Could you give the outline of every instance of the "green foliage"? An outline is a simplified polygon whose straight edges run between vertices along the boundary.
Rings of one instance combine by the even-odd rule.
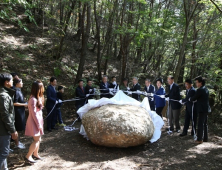
[[[20,59],[25,59],[29,57],[28,55],[22,54],[18,52],[15,52],[17,57],[22,58]]]
[[[30,9],[34,8],[35,6],[36,5],[28,2],[30,1],[22,0],[4,0],[4,3],[1,3],[0,17],[1,19],[10,21],[18,24],[19,27],[24,29],[25,31],[29,32],[28,27],[27,29],[26,23],[21,20],[20,16],[18,16],[14,10],[14,8],[18,7],[23,7],[25,10],[24,15],[25,15],[29,18],[30,22],[34,22],[36,24],[35,20],[32,13]]]
[[[57,77],[61,75],[61,69],[57,67],[54,67],[54,75]]]

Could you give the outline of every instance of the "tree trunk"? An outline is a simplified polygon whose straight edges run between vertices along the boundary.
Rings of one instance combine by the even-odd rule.
[[[59,48],[56,59],[60,59],[61,57],[62,50],[64,39],[66,35],[66,33],[70,19],[72,11],[73,11],[76,3],[76,0],[72,0],[72,4],[67,16],[65,23],[65,25],[63,31],[64,35],[61,37]]]
[[[189,5],[193,3],[187,2],[187,0],[183,0],[184,4],[184,8],[186,20],[185,29],[183,37],[182,45],[180,49],[180,52],[177,66],[176,67],[174,77],[174,81],[177,82],[179,77],[180,72],[183,59],[186,45],[187,43],[187,39],[189,28],[190,23],[193,17],[200,0],[197,1],[192,11],[188,11],[187,4]],[[191,8],[190,5],[189,8]]]
[[[82,41],[81,56],[79,65],[76,78],[75,83],[76,85],[78,81],[78,80],[82,78],[83,69],[85,64],[86,53],[87,49],[87,44],[89,36],[90,28],[90,17],[91,7],[89,3],[85,3],[83,7],[82,16],[81,24],[82,26],[82,34],[81,32],[82,36]],[[84,25],[85,18],[85,14],[87,8],[87,21],[86,30],[85,28],[85,23]]]
[[[192,62],[190,73],[190,78],[191,80],[194,76],[195,78],[195,71],[196,73],[195,69],[196,55],[196,51],[195,53],[197,41],[198,32],[196,28],[196,19],[194,19],[193,24],[193,39],[192,48],[192,52],[191,56]]]
[[[100,81],[102,76],[101,75],[101,55],[100,57],[101,52],[100,37],[100,19],[98,19],[96,8],[96,0],[94,0],[94,11],[96,26],[97,33],[96,34],[97,44],[98,42],[97,47],[97,64],[98,78],[99,83]]]
[[[79,41],[80,41],[82,31],[83,27],[82,22],[82,17],[83,17],[81,13],[81,5],[82,7],[81,2],[79,2],[79,14],[78,12],[79,16],[78,25],[78,30],[76,36],[76,40]]]

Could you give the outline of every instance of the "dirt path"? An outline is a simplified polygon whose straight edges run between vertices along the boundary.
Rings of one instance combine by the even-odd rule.
[[[121,170],[125,169],[127,170],[134,169],[132,170],[147,169],[188,169],[192,170],[199,169],[205,170],[214,169],[222,170],[222,151],[221,138],[210,134],[210,141],[199,145],[194,144],[192,137],[188,136],[181,138],[176,133],[169,135],[163,130],[161,139],[157,142],[152,144],[148,143],[137,147],[128,148],[124,149],[100,147],[95,145],[88,141],[78,134],[78,131],[70,132],[66,132],[62,127],[58,131],[54,131],[51,133],[46,133],[43,137],[40,152],[45,159],[31,166],[24,164],[24,160],[23,158],[28,149],[22,150],[15,150],[13,154],[10,154],[8,161],[10,169],[23,170],[60,170],[64,169],[71,170],[94,170],[98,169],[109,170]],[[31,144],[31,139],[23,136],[20,140],[25,143],[27,147]],[[77,122],[76,127],[80,127],[80,123]],[[72,123],[69,120],[67,124]]]

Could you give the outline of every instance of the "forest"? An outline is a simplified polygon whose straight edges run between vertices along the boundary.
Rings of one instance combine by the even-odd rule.
[[[46,87],[51,76],[57,76],[58,83],[66,86],[65,97],[70,98],[74,96],[74,89],[79,79],[83,79],[85,84],[87,78],[92,78],[96,87],[104,74],[109,77],[116,76],[119,84],[127,77],[131,82],[132,77],[138,77],[140,84],[144,87],[144,79],[149,78],[155,86],[156,78],[162,78],[167,86],[167,76],[172,74],[176,83],[184,90],[184,81],[188,78],[193,80],[199,76],[205,77],[207,86],[210,91],[210,103],[212,110],[209,121],[211,125],[212,135],[221,135],[222,115],[221,111],[222,103],[222,0],[216,0],[0,0],[0,71],[19,73],[24,82],[24,95],[28,99],[32,80],[41,79]],[[160,164],[152,153],[145,153],[143,146],[129,151],[95,148],[90,144],[93,149],[89,151],[94,153],[98,150],[101,155],[110,152],[111,156],[105,155],[103,159],[89,159],[83,156],[84,161],[88,162],[87,167],[81,167],[78,159],[67,156],[60,156],[71,161],[75,159],[80,169],[91,169],[95,166],[103,166],[98,165],[99,161],[104,161],[116,159],[121,162],[122,157],[127,156],[146,169],[147,164],[131,157],[139,152],[142,157],[147,154],[155,161],[149,166],[168,169],[164,165],[176,170],[178,166],[167,163]],[[72,122],[71,110],[75,108],[69,103],[64,108],[68,123]],[[211,164],[205,161],[206,169],[218,169],[217,162]],[[57,133],[65,139],[72,140],[71,134],[66,138],[62,132]],[[187,164],[181,163],[180,169],[186,169]],[[159,156],[163,156],[165,161],[169,158],[161,152]],[[86,142],[83,142],[82,146],[87,153]],[[154,144],[155,147],[164,147],[164,142],[159,145]],[[169,140],[166,134],[163,142]],[[53,167],[57,169],[61,168],[58,164]],[[189,165],[194,168],[200,165]],[[49,165],[41,165],[47,169]],[[43,151],[49,151],[46,146]],[[144,146],[146,150],[151,146]],[[73,151],[80,152],[79,148]],[[97,163],[92,165],[89,161]],[[84,139],[78,139],[81,143]],[[113,169],[119,169],[113,165]],[[78,144],[74,143],[76,149]],[[76,132],[75,137],[79,135]]]

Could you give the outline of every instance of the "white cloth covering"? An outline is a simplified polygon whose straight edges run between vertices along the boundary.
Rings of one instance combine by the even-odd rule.
[[[78,109],[80,110],[76,111],[82,120],[82,116],[90,110],[94,108],[109,104],[122,105],[132,105],[142,107],[147,110],[147,113],[149,113],[154,125],[155,129],[153,136],[150,141],[152,143],[156,141],[160,138],[161,134],[161,128],[163,127],[164,123],[163,119],[155,112],[150,110],[149,102],[146,96],[142,102],[142,103],[130,97],[123,93],[121,90],[117,92],[115,96],[109,99],[107,98],[101,98],[100,100],[96,100],[92,99],[87,102],[89,103]],[[83,125],[81,125],[79,133],[88,139],[84,128]]]

